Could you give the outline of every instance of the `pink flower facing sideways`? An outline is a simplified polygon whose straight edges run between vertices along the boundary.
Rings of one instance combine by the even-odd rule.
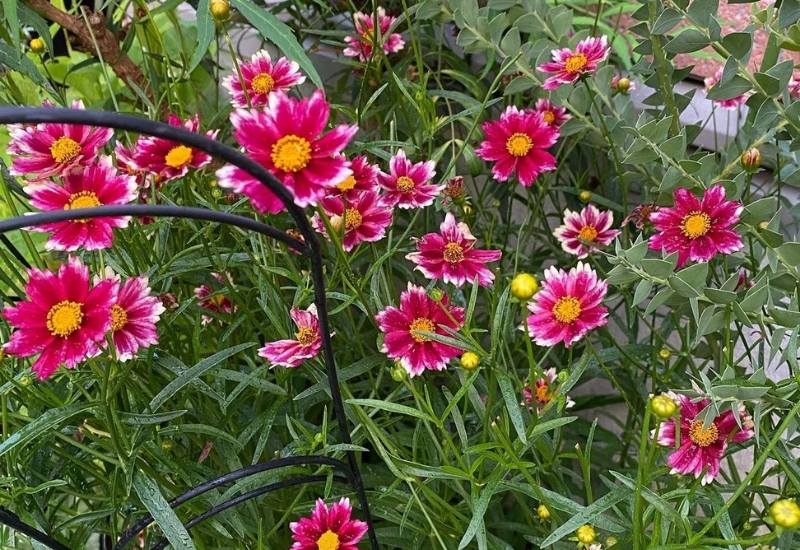
[[[199,306],[204,309],[217,313],[229,314],[237,310],[226,294],[221,291],[216,291],[208,285],[203,284],[194,289],[194,294],[198,301]],[[212,272],[211,277],[221,285],[234,285],[230,275]],[[213,321],[213,317],[206,315],[202,315],[201,320],[203,325],[209,324]]]
[[[110,157],[103,156],[93,165],[76,167],[63,177],[63,185],[48,180],[30,183],[23,189],[31,198],[31,205],[43,211],[56,211],[96,207],[104,205],[118,205],[130,203],[138,196],[135,177],[119,174],[112,164]],[[50,223],[32,228],[32,230],[52,233],[45,246],[46,249],[72,251],[83,248],[89,251],[111,247],[113,239],[113,229],[127,227],[130,218],[125,216],[90,218]]]
[[[432,204],[445,185],[436,185],[431,181],[435,175],[435,161],[412,163],[406,157],[405,152],[401,149],[389,161],[389,173],[379,172],[378,177],[379,184],[385,191],[385,197],[388,202],[402,209],[420,208]]]
[[[534,111],[541,114],[543,121],[548,125],[558,128],[568,120],[571,119],[571,115],[568,114],[565,107],[556,105],[549,100],[544,98],[537,100]]]
[[[620,234],[619,230],[611,229],[613,222],[613,213],[609,211],[601,211],[593,205],[588,205],[579,212],[574,212],[566,208],[564,213],[563,224],[554,230],[554,234],[561,243],[563,249],[567,252],[575,255],[579,258],[585,258],[593,249],[608,245]]]
[[[323,199],[321,205],[329,217],[331,226],[343,234],[342,245],[344,250],[348,252],[363,242],[375,242],[381,240],[392,221],[392,209],[376,191],[363,191],[345,198],[339,197],[331,197]],[[312,224],[316,230],[323,234],[327,235],[326,228],[319,214],[315,214],[312,220]]]
[[[308,359],[315,357],[318,353],[321,346],[321,337],[316,306],[312,304],[305,310],[292,308],[289,314],[297,327],[294,339],[285,339],[268,343],[259,350],[259,355],[267,359],[271,364],[291,368],[298,366]]]
[[[564,48],[552,51],[552,61],[538,66],[538,70],[552,75],[545,80],[542,87],[546,90],[553,90],[565,84],[573,84],[583,75],[592,73],[596,71],[599,63],[607,59],[610,51],[606,36],[599,37],[589,37],[579,42],[574,49]]]
[[[345,36],[345,42],[348,46],[344,50],[344,56],[357,57],[363,62],[365,62],[372,56],[375,39],[375,25],[376,14],[367,14],[358,11],[354,15],[355,36]],[[398,18],[386,15],[385,9],[380,6],[377,10],[377,17],[379,34],[378,39],[384,53],[388,55],[402,50],[405,44],[401,34],[388,32]]]
[[[545,270],[542,288],[535,295],[528,307],[531,313],[527,319],[528,333],[539,346],[553,346],[562,342],[567,348],[585,336],[590,331],[607,323],[608,310],[602,303],[607,291],[607,283],[599,278],[596,273],[589,265],[579,261],[577,266],[567,272],[554,266]]]
[[[330,106],[319,89],[310,98],[294,99],[279,91],[270,94],[264,110],[236,110],[231,118],[234,129],[234,136],[247,154],[271,172],[291,191],[299,207],[315,206],[329,190],[347,178],[351,173],[346,159],[340,154],[359,129],[354,125],[339,125],[323,135],[330,116]],[[218,169],[217,175],[220,186],[246,195],[258,211],[275,214],[284,210],[283,204],[267,187],[239,168],[231,165]]]
[[[343,498],[328,507],[322,499],[318,499],[310,515],[290,524],[293,542],[290,550],[357,550],[359,542],[366,533],[368,528],[366,523],[357,519],[352,519],[352,508],[348,498]]]
[[[507,181],[514,173],[522,185],[528,188],[541,173],[556,169],[556,158],[546,150],[559,139],[559,132],[556,127],[547,123],[540,112],[530,110],[522,111],[510,105],[498,120],[485,122],[482,127],[485,138],[475,153],[485,161],[493,161],[492,174],[499,181]]]
[[[37,180],[59,175],[65,174],[74,167],[91,163],[98,155],[101,149],[113,137],[113,130],[83,125],[56,123],[44,123],[33,125],[9,125],[10,139],[8,151],[12,159],[11,174]],[[72,109],[85,109],[82,101],[73,101]],[[43,106],[53,106],[46,102]]]
[[[446,296],[437,302],[428,296],[424,288],[408,283],[408,289],[401,294],[399,307],[389,306],[375,316],[380,329],[385,334],[381,351],[392,359],[398,360],[412,378],[428,370],[440,371],[446,368],[447,362],[461,354],[462,350],[452,346],[435,341],[424,333],[429,333],[452,337],[452,333],[445,330],[458,331],[464,324],[464,308],[450,306]]]
[[[152,174],[158,184],[183,177],[188,173],[190,169],[197,170],[211,163],[211,156],[204,152],[184,144],[153,136],[140,136],[129,159],[135,165],[130,167]],[[196,114],[183,121],[175,114],[170,114],[167,121],[169,125],[176,127],[182,127],[188,131],[197,132],[200,126],[199,118]],[[207,137],[216,138],[218,130],[205,132]]]
[[[749,96],[747,93],[727,99],[719,100],[711,100],[713,104],[727,110],[735,110],[746,102]],[[722,80],[723,68],[721,68],[712,76],[705,78],[704,82],[705,86],[705,93],[707,94]]]
[[[63,364],[68,368],[74,368],[83,360],[98,354],[106,333],[111,325],[111,309],[117,298],[117,282],[113,279],[105,279],[92,286],[89,277],[89,270],[77,258],[72,257],[55,272],[33,269],[29,270],[29,280],[25,287],[26,299],[4,310],[3,315],[10,325],[16,329],[2,349],[11,356],[26,357],[40,354],[31,367],[40,380],[48,378]]]
[[[708,261],[718,253],[729,254],[741,249],[743,245],[740,235],[731,227],[738,223],[743,207],[739,201],[726,201],[724,188],[719,184],[705,190],[701,200],[696,197],[688,189],[680,188],[674,191],[674,205],[670,207],[662,207],[649,215],[657,233],[649,239],[649,248],[656,250],[662,250],[668,254],[678,252],[678,268],[688,261]]]
[[[467,283],[477,282],[482,286],[491,286],[496,275],[485,265],[490,262],[499,261],[502,255],[501,250],[482,250],[474,248],[476,240],[465,223],[457,223],[453,215],[449,212],[440,227],[440,232],[426,234],[416,240],[417,252],[408,254],[406,258],[417,265],[417,269],[430,279],[440,279],[460,287]]]
[[[117,358],[121,361],[126,361],[134,357],[139,350],[146,348],[158,342],[158,334],[155,326],[165,309],[163,303],[157,296],[152,296],[147,277],[135,277],[126,280],[119,285],[116,302],[112,305],[110,311],[111,319],[110,328]]]
[[[703,476],[701,481],[703,485],[710,484],[719,473],[720,463],[729,443],[741,443],[753,437],[752,422],[744,410],[740,411],[741,428],[732,411],[728,410],[713,419],[710,425],[705,427],[702,412],[711,402],[706,399],[693,402],[688,396],[678,395],[677,400],[680,406],[680,418],[667,420],[660,425],[657,442],[661,445],[675,449],[676,443],[676,425],[680,422],[680,440],[679,447],[670,453],[667,462],[673,474],[692,475],[696,478]]]
[[[223,79],[222,84],[228,91],[231,98],[232,105],[237,108],[258,107],[266,105],[270,94],[277,91],[285,91],[294,86],[302,84],[305,80],[305,76],[300,72],[298,64],[282,56],[273,62],[267,50],[261,50],[252,55],[250,61],[240,64],[241,80],[236,72]]]

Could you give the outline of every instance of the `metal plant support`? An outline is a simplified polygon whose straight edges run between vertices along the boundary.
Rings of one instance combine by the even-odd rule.
[[[0,107],[0,124],[70,123],[110,128],[154,136],[185,144],[221,159],[246,171],[263,184],[283,202],[303,238],[304,243],[275,228],[247,217],[202,208],[143,204],[105,206],[38,213],[0,221],[0,239],[24,265],[25,261],[5,236],[5,232],[60,221],[122,215],[182,218],[187,218],[225,224],[256,232],[281,242],[309,260],[322,341],[322,350],[334,413],[338,423],[340,443],[351,444],[349,423],[345,413],[333,354],[325,292],[320,243],[303,210],[295,204],[292,195],[272,174],[259,164],[233,148],[199,133],[142,118],[110,112],[53,108]],[[300,465],[326,465],[339,473],[333,478],[347,484],[355,491],[363,519],[368,523],[368,536],[371,548],[377,550],[378,545],[360,472],[354,451],[346,451],[346,462],[319,455],[294,456],[266,461],[228,473],[195,486],[169,502],[172,509],[203,493],[265,471]],[[262,486],[218,504],[184,523],[187,530],[219,513],[248,500],[272,491],[296,485],[321,482],[328,479],[328,475],[305,475]],[[0,507],[0,522],[53,549],[70,550],[52,536],[24,523],[20,518],[8,510]],[[145,528],[155,520],[148,513],[126,529],[114,546],[114,550],[123,550]],[[168,544],[162,539],[151,548],[162,549]]]

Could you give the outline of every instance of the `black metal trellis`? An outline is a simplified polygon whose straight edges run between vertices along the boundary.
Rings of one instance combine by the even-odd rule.
[[[338,423],[341,443],[351,444],[349,423],[345,414],[332,348],[325,292],[320,243],[302,208],[296,205],[289,191],[265,168],[233,148],[199,133],[138,117],[110,112],[54,108],[0,107],[0,124],[70,123],[110,128],[154,136],[185,144],[221,159],[246,171],[276,195],[286,207],[305,242],[300,241],[270,226],[247,217],[202,208],[160,205],[132,204],[47,212],[22,216],[0,221],[0,238],[7,243],[4,234],[9,231],[60,221],[120,215],[187,218],[226,224],[257,232],[285,244],[309,259],[322,341],[322,350],[334,413]],[[260,472],[292,466],[315,464],[329,466],[343,475],[333,478],[346,482],[355,492],[363,518],[368,523],[368,539],[373,550],[379,548],[360,471],[353,451],[346,451],[346,463],[329,457],[314,455],[279,458],[231,472],[198,485],[169,502],[172,509],[208,491]],[[301,484],[318,482],[328,479],[327,475],[304,475],[266,485],[228,500],[189,520],[185,525],[187,529],[237,504],[275,490]],[[70,550],[50,535],[24,523],[18,516],[0,506],[0,522],[55,550]],[[114,548],[122,550],[146,527],[155,520],[148,514],[124,531]],[[163,548],[167,543],[162,539],[153,548]]]

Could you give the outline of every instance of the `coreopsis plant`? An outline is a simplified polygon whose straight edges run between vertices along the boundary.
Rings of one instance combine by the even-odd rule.
[[[322,254],[328,312],[318,311],[307,259],[277,240],[195,220],[116,216],[58,221],[3,235],[0,241],[0,523],[15,517],[71,548],[109,547],[148,513],[155,522],[136,535],[135,547],[224,548],[354,549],[371,547],[366,517],[355,492],[323,465],[291,466],[290,475],[309,474],[317,483],[286,485],[269,461],[313,454],[359,467],[380,548],[536,548],[568,550],[798,547],[800,520],[798,469],[800,281],[800,159],[800,10],[797,3],[700,0],[391,0],[381,3],[220,0],[130,5],[113,0],[100,7],[28,0],[3,4],[0,94],[4,105],[117,111],[168,123],[238,149],[281,181],[314,229]],[[252,218],[304,241],[279,198],[246,172],[185,143],[90,125],[15,123],[0,129],[0,218],[100,206],[142,204],[199,207]],[[346,416],[353,428],[347,444],[337,431],[323,344],[330,337]],[[205,481],[253,464],[257,477],[216,484],[186,504],[174,498]],[[31,548],[24,532],[1,527],[3,547]]]

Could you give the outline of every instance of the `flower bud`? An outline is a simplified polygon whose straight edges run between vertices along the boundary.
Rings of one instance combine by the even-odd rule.
[[[593,543],[596,539],[596,530],[590,525],[586,524],[579,527],[576,531],[576,536],[579,542],[586,545]]]
[[[761,230],[765,230],[769,228],[769,222],[767,221],[763,221],[759,223],[757,227]]]
[[[673,417],[677,412],[678,406],[674,399],[664,393],[651,398],[650,405],[652,411],[659,419],[667,419]]]
[[[213,17],[217,22],[223,22],[227,20],[230,16],[230,2],[227,0],[211,0],[210,5],[210,10]]]
[[[20,378],[19,382],[22,387],[26,387],[30,385],[33,381],[33,377],[29,374],[25,374]]]
[[[758,148],[753,147],[744,151],[740,158],[741,167],[750,172],[755,172],[760,168],[761,162],[761,154]]]
[[[45,43],[42,39],[37,37],[30,40],[29,43],[29,47],[32,52],[38,55],[42,54],[46,51],[46,47]]]
[[[407,374],[405,369],[400,362],[396,362],[392,368],[391,373],[391,378],[396,382],[401,382],[405,379]]]
[[[794,529],[800,526],[800,506],[793,499],[781,499],[772,503],[769,509],[769,513],[772,520],[775,524],[786,529]]]
[[[436,302],[440,302],[444,297],[445,295],[444,291],[438,288],[434,288],[429,291],[429,297]]]
[[[626,94],[630,91],[631,87],[631,80],[625,77],[620,77],[616,84],[616,89],[619,93]]]
[[[161,449],[165,451],[169,451],[173,448],[173,444],[174,444],[172,439],[164,439],[161,443]]]
[[[539,518],[540,519],[544,521],[544,520],[548,520],[551,516],[551,514],[549,510],[546,505],[542,504],[540,504],[537,508],[537,514]]]
[[[526,273],[520,273],[513,278],[511,284],[511,291],[513,296],[519,300],[524,301],[528,300],[538,291],[539,287],[538,282],[533,275]]]
[[[617,537],[611,535],[607,537],[606,542],[607,547],[611,547],[615,545],[619,542]]]
[[[477,368],[480,362],[480,359],[478,355],[472,352],[465,352],[460,359],[460,363],[462,367],[466,370],[471,371]]]
[[[322,444],[324,440],[323,434],[319,432],[314,435],[314,442],[317,446],[318,445]]]
[[[592,194],[591,192],[587,190],[582,190],[578,195],[579,200],[583,202],[589,202],[592,198]]]
[[[659,350],[658,354],[661,359],[666,361],[667,360],[671,357],[671,351],[666,347],[664,347]]]
[[[331,216],[329,221],[332,229],[337,233],[341,233],[344,225],[344,217],[337,215]]]

